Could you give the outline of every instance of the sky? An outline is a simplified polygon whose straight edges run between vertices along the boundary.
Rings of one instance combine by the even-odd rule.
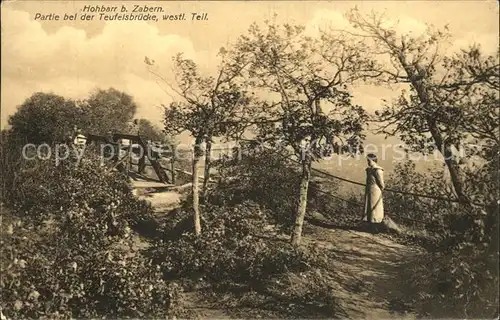
[[[139,106],[137,117],[149,119],[160,124],[162,113],[160,105],[169,103],[172,99],[165,91],[165,87],[148,71],[144,62],[145,55],[154,60],[167,71],[173,54],[181,52],[197,61],[207,73],[214,72],[218,50],[246,32],[252,22],[261,22],[277,14],[278,21],[303,24],[310,33],[325,25],[340,27],[347,25],[342,13],[355,6],[364,11],[386,11],[387,17],[399,21],[401,32],[417,32],[424,29],[427,22],[439,27],[448,24],[456,47],[467,46],[476,40],[489,52],[498,49],[498,1],[482,0],[455,1],[218,1],[179,2],[175,1],[138,2],[66,1],[18,1],[2,1],[1,23],[1,126],[6,127],[8,117],[14,113],[17,107],[35,91],[51,92],[70,98],[85,98],[93,89],[113,87],[131,94]],[[189,19],[185,21],[163,21],[153,22],[81,21],[78,16],[76,21],[54,21],[34,19],[37,14],[42,15],[57,14],[61,16],[77,13],[81,15],[85,6],[118,6],[118,11],[123,3],[131,10],[135,4],[161,6],[167,15],[185,13]],[[354,93],[355,101],[371,112],[382,107],[382,99],[396,95],[392,90],[367,85],[359,87]],[[208,20],[190,20],[191,13],[207,13]]]

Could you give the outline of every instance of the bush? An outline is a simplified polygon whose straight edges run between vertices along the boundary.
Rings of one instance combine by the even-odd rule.
[[[211,282],[232,281],[242,283],[257,283],[275,275],[290,269],[299,269],[305,267],[305,256],[286,242],[270,242],[265,235],[267,223],[266,215],[256,203],[246,202],[242,204],[229,207],[209,206],[203,208],[203,230],[201,236],[195,236],[190,230],[182,235],[177,239],[167,240],[154,248],[153,253],[156,260],[163,266],[165,273],[169,276],[181,277],[202,278]],[[186,211],[185,216],[191,218]]]
[[[148,204],[133,197],[126,179],[118,173],[105,171],[94,156],[90,155],[76,166],[73,158],[66,160],[56,166],[49,161],[36,160],[23,162],[17,179],[16,192],[8,201],[9,213],[2,221],[1,267],[2,271],[1,288],[2,313],[10,318],[25,318],[164,317],[180,310],[176,304],[178,291],[172,284],[164,281],[162,273],[140,252],[129,254],[135,242],[133,238],[133,227],[152,216],[152,210]]]
[[[159,271],[140,255],[130,256],[123,250],[109,248],[105,250],[92,246],[76,245],[56,236],[34,239],[32,230],[16,227],[12,235],[8,236],[3,235],[2,260],[1,298],[5,315],[12,318],[52,318],[131,317],[165,315],[173,306],[176,292],[163,279]],[[125,240],[123,244],[128,244],[129,240]]]
[[[484,247],[473,244],[464,244],[459,247],[448,252],[441,252],[419,258],[418,263],[414,264],[411,270],[412,274],[409,278],[409,285],[414,288],[414,292],[419,292],[415,296],[414,302],[422,316],[437,318],[493,318],[498,317],[498,285],[498,251],[493,253],[487,251]]]
[[[0,201],[4,202],[8,200],[10,196],[15,195],[14,186],[16,182],[16,177],[20,169],[19,169],[22,163],[22,148],[26,141],[18,136],[15,135],[11,132],[3,129],[0,133],[0,160],[1,176],[0,197]]]
[[[384,205],[389,216],[398,222],[412,228],[421,229],[431,226],[440,226],[439,232],[443,232],[444,221],[446,216],[456,211],[456,207],[453,203],[425,198],[423,198],[395,193],[386,193],[384,199]],[[426,172],[417,172],[415,163],[411,161],[396,165],[394,172],[391,176],[392,185],[394,189],[406,191],[421,194],[428,194],[445,198],[455,198],[444,176],[445,168],[440,169],[430,169]]]
[[[498,316],[498,264],[499,260],[498,241],[498,205],[496,197],[498,193],[498,172],[490,163],[472,170],[464,170],[468,178],[466,186],[467,194],[473,201],[482,202],[487,206],[459,206],[441,202],[412,199],[403,202],[395,197],[389,198],[388,206],[400,205],[401,212],[409,212],[425,222],[432,222],[439,227],[439,241],[435,242],[431,253],[418,259],[418,263],[413,263],[408,270],[408,284],[417,294],[410,298],[416,306],[419,313],[424,317],[489,318]],[[417,174],[411,164],[399,168],[399,182],[405,185],[406,190],[428,194],[443,195],[444,182],[435,182],[437,177],[423,174]],[[430,228],[427,224],[422,228]]]
[[[288,154],[279,154],[272,150],[264,149],[260,150],[254,149],[249,146],[244,146],[243,151],[244,156],[238,161],[232,160],[220,161],[214,164],[217,168],[220,176],[217,184],[208,195],[208,202],[214,205],[231,206],[242,203],[247,200],[253,201],[263,207],[270,221],[279,225],[287,233],[291,231],[295,222],[297,203],[301,176],[298,166],[287,160]],[[327,197],[320,192],[320,186],[312,180],[309,185],[308,200],[308,211],[325,209],[325,203],[329,202]]]
[[[151,217],[152,210],[146,201],[139,201],[133,197],[127,177],[118,172],[110,171],[100,165],[100,159],[96,156],[89,154],[78,163],[76,159],[68,159],[57,164],[51,160],[25,160],[21,166],[16,180],[15,191],[6,203],[15,213],[28,218],[30,222],[36,225],[48,220],[55,220],[61,222],[72,221],[66,227],[71,228],[77,228],[81,219],[94,219],[96,225],[109,224],[115,227],[109,229],[123,230],[127,221],[136,224],[141,220]],[[84,228],[80,231],[85,232]]]

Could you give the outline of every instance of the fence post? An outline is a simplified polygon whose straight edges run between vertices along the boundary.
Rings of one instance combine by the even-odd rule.
[[[175,170],[175,164],[174,166],[175,161],[175,157],[173,156],[172,156],[170,164],[171,166],[171,176],[172,184],[175,184],[175,175],[176,177]]]

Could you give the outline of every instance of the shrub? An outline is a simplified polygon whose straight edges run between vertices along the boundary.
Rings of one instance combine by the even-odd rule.
[[[0,164],[1,172],[0,201],[4,202],[10,198],[10,196],[15,195],[14,188],[16,181],[16,176],[22,163],[22,146],[26,141],[15,135],[11,131],[3,130],[0,133]]]
[[[402,212],[421,212],[420,219],[432,221],[440,227],[440,241],[435,243],[431,253],[419,258],[409,269],[408,283],[417,294],[411,297],[420,315],[428,317],[486,318],[498,316],[498,264],[499,260],[498,241],[498,203],[495,195],[498,195],[498,172],[490,163],[472,170],[464,170],[468,178],[466,186],[467,194],[473,201],[482,202],[487,206],[458,206],[445,203],[412,200],[399,203]],[[412,180],[417,187],[409,189],[411,191],[439,195],[440,191],[435,188],[444,189],[443,182],[436,182],[435,177],[421,174],[417,177],[413,167],[408,165],[404,168],[400,168],[400,181],[407,180],[406,189]]]
[[[9,216],[2,221],[1,267],[2,271],[1,288],[2,313],[11,318],[27,318],[164,317],[180,310],[176,304],[179,291],[163,278],[163,274],[140,252],[129,254],[135,242],[132,228],[142,221],[150,219],[152,211],[148,204],[133,197],[126,179],[118,173],[109,172],[102,167],[94,156],[90,155],[76,166],[73,159],[67,159],[56,166],[49,161],[34,160],[22,163],[16,186],[17,195],[8,200]]]
[[[456,206],[449,202],[442,201],[395,193],[391,193],[387,192],[384,196],[384,206],[391,217],[400,223],[413,228],[420,229],[433,225],[438,226],[443,226],[445,217],[456,210]],[[401,164],[397,164],[391,178],[393,188],[399,190],[408,191],[420,194],[428,194],[446,198],[455,198],[444,177],[444,167],[440,170],[435,168],[430,169],[426,172],[420,172],[416,170],[416,164],[411,161],[407,161]],[[442,232],[442,228],[438,231]]]
[[[146,219],[151,216],[152,210],[147,202],[138,200],[133,197],[127,177],[118,172],[110,171],[100,165],[100,158],[90,153],[78,163],[74,158],[65,160],[57,164],[52,160],[25,160],[20,167],[15,186],[16,193],[11,196],[6,203],[12,208],[14,213],[27,217],[31,223],[36,225],[48,220],[56,220],[60,222],[71,221],[67,228],[77,228],[80,219],[94,219],[96,225],[105,224],[116,225],[116,229],[124,229],[126,221],[134,224],[139,223],[141,219]]]
[[[265,149],[260,150],[251,148],[251,146],[244,146],[241,159],[237,161],[233,159],[215,163],[220,176],[217,184],[208,195],[208,202],[217,205],[231,206],[250,200],[263,207],[271,222],[276,223],[286,232],[290,232],[294,224],[301,176],[298,166],[287,160],[288,154],[280,154],[273,150]],[[320,192],[320,186],[312,180],[309,185],[308,204],[308,211],[325,209],[325,203],[329,202],[327,197]]]
[[[246,202],[239,205],[229,207],[209,206],[203,208],[203,233],[199,236],[194,235],[190,230],[182,235],[177,239],[167,240],[154,248],[153,253],[155,258],[163,267],[168,276],[183,277],[202,277],[206,280],[213,282],[232,281],[243,283],[255,283],[290,269],[299,269],[305,267],[305,256],[286,242],[270,242],[265,235],[267,223],[266,215],[256,203]]]
[[[5,315],[12,318],[57,318],[126,317],[155,316],[168,314],[174,303],[176,291],[165,282],[158,270],[140,255],[127,256],[125,250],[97,248],[93,246],[76,245],[56,236],[33,239],[33,232],[16,226],[12,235],[8,236],[3,235],[2,254],[3,259],[2,263],[1,296]]]
[[[498,252],[489,252],[482,245],[470,244],[461,244],[459,248],[453,249],[448,252],[439,252],[419,258],[419,262],[411,267],[412,273],[409,277],[409,285],[414,288],[415,295],[414,302],[422,316],[429,316],[433,318],[449,317],[454,318],[493,318],[498,316],[498,261]]]

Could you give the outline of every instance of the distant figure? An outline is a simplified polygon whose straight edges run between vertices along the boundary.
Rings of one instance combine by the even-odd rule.
[[[86,136],[83,135],[81,129],[80,129],[75,126],[73,144],[77,146],[82,146],[86,144]]]
[[[366,169],[366,178],[365,201],[364,221],[365,219],[370,223],[371,231],[377,232],[381,223],[382,223],[384,216],[383,199],[382,192],[385,187],[383,175],[384,169],[377,164],[377,156],[374,154],[367,154],[367,160],[368,166]]]

